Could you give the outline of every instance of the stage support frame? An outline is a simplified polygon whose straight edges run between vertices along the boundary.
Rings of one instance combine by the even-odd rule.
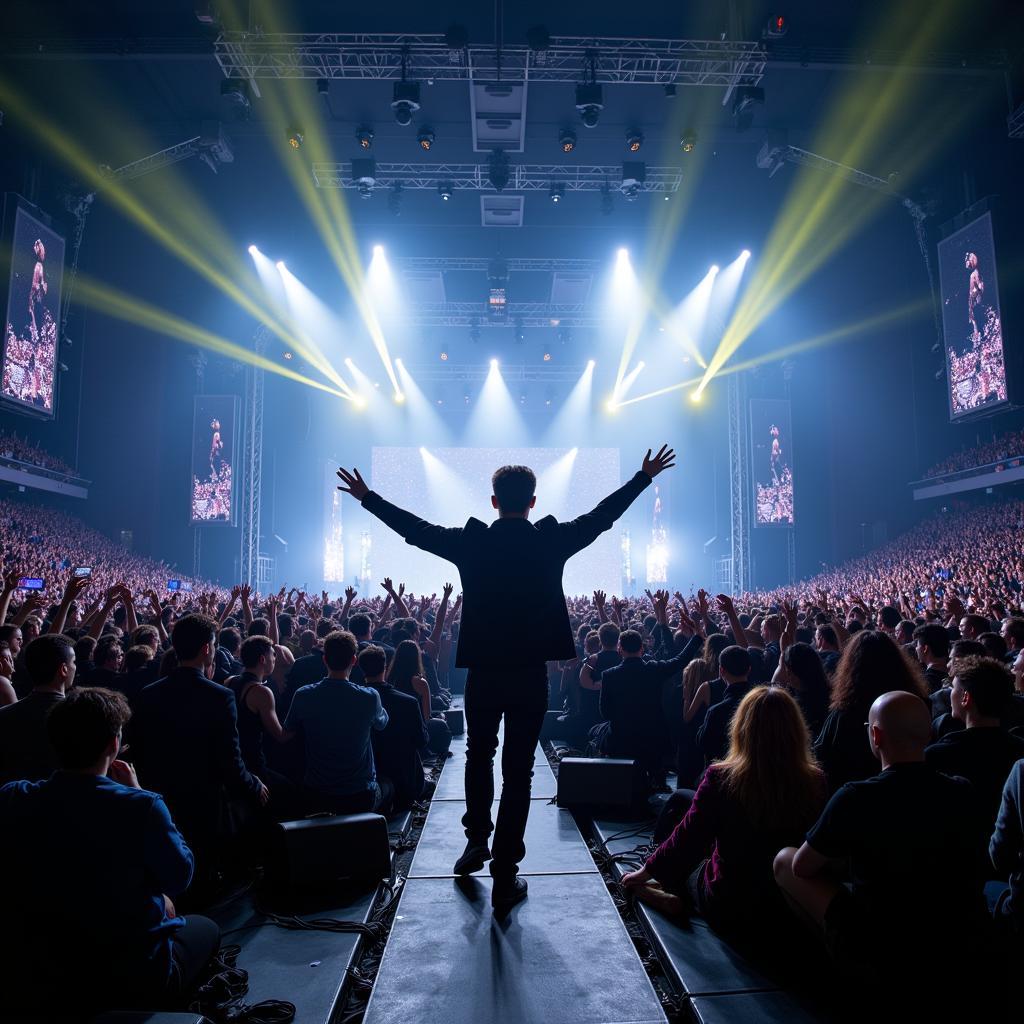
[[[731,552],[730,593],[735,596],[750,589],[750,520],[751,510],[749,477],[747,387],[744,373],[737,372],[729,375],[727,390],[730,490],[730,548]]]
[[[261,367],[249,364],[245,369],[245,374],[242,482],[239,495],[241,515],[240,581],[256,589],[259,585],[259,550],[261,530],[263,427],[265,371]],[[254,350],[258,356],[266,351],[270,331],[261,323],[254,336]]]

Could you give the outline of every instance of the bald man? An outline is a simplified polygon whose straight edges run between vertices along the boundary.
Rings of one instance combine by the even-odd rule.
[[[868,968],[877,976],[903,975],[911,959],[959,946],[983,921],[984,848],[978,843],[979,805],[970,782],[941,774],[924,761],[931,726],[928,706],[917,696],[902,691],[884,694],[872,704],[867,725],[871,749],[883,766],[879,776],[843,785],[834,795],[799,849],[784,848],[775,859],[775,878],[797,912],[821,933],[833,957],[845,967]],[[842,884],[832,870],[839,864],[847,868],[853,891]]]

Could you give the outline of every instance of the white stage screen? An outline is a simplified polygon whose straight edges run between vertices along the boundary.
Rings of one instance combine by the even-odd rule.
[[[536,507],[530,514],[534,521],[550,514],[563,521],[586,513],[620,485],[620,453],[618,448],[581,448],[577,450],[545,448],[456,448],[373,447],[371,485],[377,493],[425,519],[444,526],[462,526],[471,515],[487,523],[497,516],[490,503],[492,474],[500,465],[521,464],[532,467],[538,478]],[[445,580],[459,586],[456,570],[443,560],[410,545],[374,519],[370,560],[375,583],[390,575],[396,586],[403,581],[414,594],[440,592]],[[617,525],[568,562],[563,576],[566,594],[589,593],[599,588],[611,593],[621,592],[621,554],[620,529]]]

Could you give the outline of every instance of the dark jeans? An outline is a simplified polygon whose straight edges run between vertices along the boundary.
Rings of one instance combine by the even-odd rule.
[[[491,874],[498,880],[513,879],[525,854],[524,835],[530,807],[533,758],[546,715],[548,699],[547,672],[544,663],[536,666],[499,670],[471,669],[468,675],[465,702],[467,733],[467,753],[465,780],[467,811],[462,821],[468,840],[485,845],[493,830]],[[498,743],[498,731],[503,718],[505,724],[502,757],[502,789],[496,825],[491,821],[491,808],[494,797],[493,762]]]
[[[171,950],[172,963],[169,987],[173,996],[184,1001],[190,996],[202,971],[220,946],[220,928],[213,920],[199,915],[187,915],[184,926],[173,935]]]

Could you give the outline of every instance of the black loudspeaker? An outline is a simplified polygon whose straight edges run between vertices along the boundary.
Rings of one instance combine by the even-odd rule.
[[[268,877],[274,885],[281,888],[303,887],[345,879],[379,880],[391,876],[391,857],[387,821],[379,814],[363,813],[354,815],[320,816],[278,824],[274,855],[268,865]]]
[[[635,806],[643,792],[641,774],[636,762],[632,760],[604,758],[570,758],[562,758],[559,764],[557,794],[557,805],[566,807],[587,806],[598,806],[603,808]]]
[[[452,736],[462,735],[465,730],[464,713],[462,709],[449,709],[444,712],[444,717]]]

